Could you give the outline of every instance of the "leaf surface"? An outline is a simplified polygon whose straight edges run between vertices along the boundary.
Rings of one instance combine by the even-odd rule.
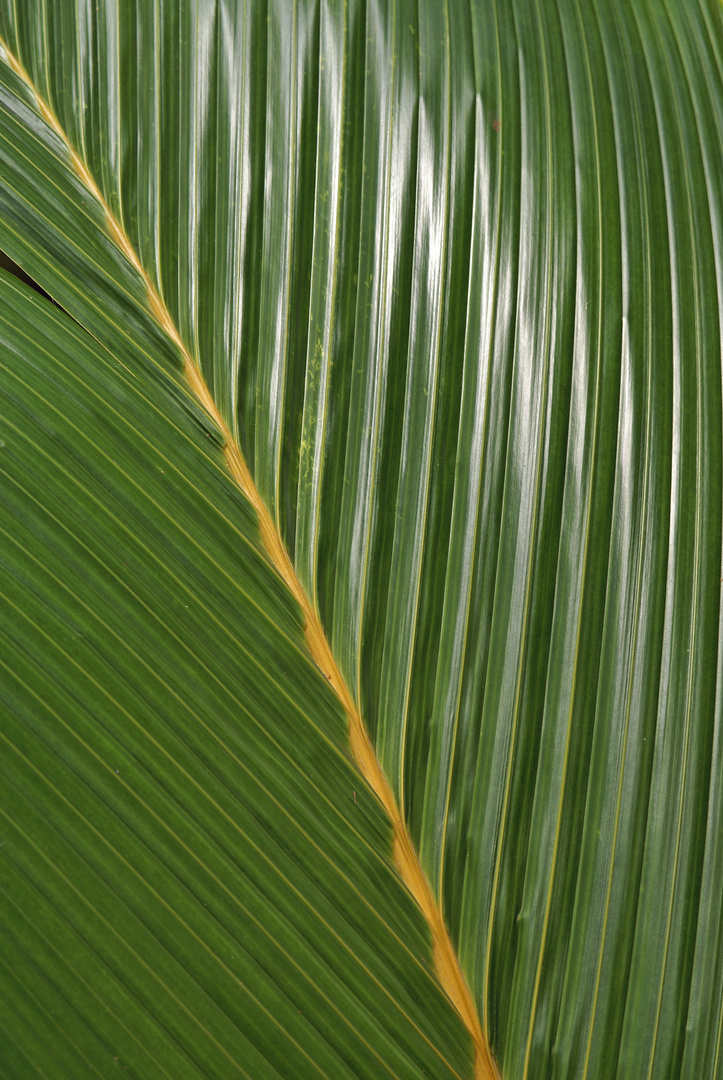
[[[329,3],[94,5],[62,1],[3,7],[2,34],[40,98],[9,70],[4,73],[2,246],[131,371],[137,350],[172,360],[177,351],[150,308],[142,273],[163,300],[184,348],[194,358],[290,552],[400,805],[505,1077],[717,1076],[722,1066],[723,984],[721,789],[721,334],[723,303],[723,29],[719,4],[656,0],[411,4]],[[83,182],[84,169],[126,238],[109,234],[105,212]],[[173,393],[205,425],[180,376]],[[49,104],[48,125],[37,117],[37,99]],[[139,265],[118,253],[126,241]],[[63,131],[78,158],[52,132]]]
[[[389,823],[347,757],[344,717],[306,651],[296,610],[261,549],[254,515],[226,472],[216,436],[187,410],[162,366],[142,356],[129,371],[63,314],[3,277],[2,361],[3,703],[2,908],[12,933],[4,938],[0,969],[4,1035],[2,1076],[82,1076],[122,1069],[139,1076],[404,1076],[466,1076],[470,1056],[460,1023],[433,980],[425,924],[391,865]]]

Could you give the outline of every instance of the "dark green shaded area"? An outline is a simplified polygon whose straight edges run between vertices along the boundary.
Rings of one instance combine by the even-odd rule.
[[[166,376],[140,355],[132,372],[45,301],[4,276],[0,330],[0,449],[2,561],[2,765],[0,904],[6,929],[0,960],[0,998],[12,1028],[0,1069],[7,1078],[33,1074],[23,1057],[53,1076],[111,1075],[117,1060],[131,1076],[464,1076],[469,1066],[468,1040],[431,976],[426,928],[391,864],[386,818],[347,758],[344,716],[306,652],[296,610],[260,549],[253,512],[229,479],[218,446],[169,393]]]

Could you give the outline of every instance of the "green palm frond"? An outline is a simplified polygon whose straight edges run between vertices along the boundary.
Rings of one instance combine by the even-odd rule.
[[[0,247],[59,307],[3,273],[0,316],[0,741],[0,1077],[285,1078],[490,1076],[489,1046],[504,1080],[716,1080],[723,1075],[722,578],[723,10],[717,0],[392,0],[0,1]]]

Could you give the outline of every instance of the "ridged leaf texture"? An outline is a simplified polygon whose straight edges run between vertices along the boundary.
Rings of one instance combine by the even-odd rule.
[[[723,533],[723,7],[712,0],[0,0],[0,246],[59,306],[3,275],[0,320],[0,713],[0,1078],[113,1077],[465,1077],[480,1073],[479,1038],[439,985],[439,932],[406,889],[398,830],[409,833],[504,1080],[719,1080],[723,1075]],[[399,807],[391,817],[360,774],[341,677]],[[336,665],[331,678],[309,643],[309,620],[322,627]],[[281,537],[306,596],[301,606],[272,552]],[[254,484],[242,492],[229,461],[240,450]]]

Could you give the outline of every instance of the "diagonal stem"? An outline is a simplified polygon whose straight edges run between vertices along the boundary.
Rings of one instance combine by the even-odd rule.
[[[74,171],[101,208],[111,238],[142,279],[151,312],[162,329],[177,347],[183,359],[183,368],[190,390],[221,432],[224,444],[223,450],[229,472],[257,513],[261,537],[269,559],[303,611],[305,637],[311,656],[334,690],[346,714],[351,754],[360,772],[384,807],[392,825],[394,860],[401,877],[422,911],[431,931],[435,971],[441,985],[467,1027],[475,1047],[475,1080],[497,1080],[499,1074],[481,1028],[479,1017],[445,924],[441,910],[433,896],[405,822],[379,762],[357,706],[335,660],[318,615],[297,575],[281,536],[254,482],[240,448],[221,415],[203,377],[181,337],[166,305],[144,268],[131,242],[109,207],[91,173],[73,146],[50,106],[40,95],[23,65],[0,37],[0,45],[7,63],[29,90],[39,113],[65,145]]]

